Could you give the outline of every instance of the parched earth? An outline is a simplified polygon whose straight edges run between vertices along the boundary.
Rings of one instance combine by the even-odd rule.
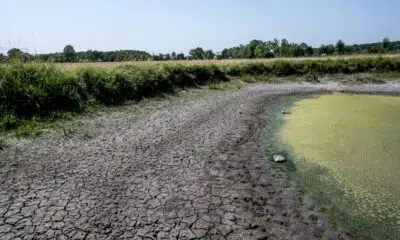
[[[265,106],[290,94],[332,91],[400,92],[400,84],[342,86],[337,84],[301,84],[257,85],[235,92],[222,92],[211,98],[194,100],[178,104],[167,104],[161,108],[152,110],[148,118],[132,122],[125,119],[130,109],[125,107],[126,114],[103,116],[101,123],[93,122],[97,134],[93,136],[78,133],[67,139],[58,139],[48,135],[29,141],[19,141],[0,152],[0,162],[6,165],[0,169],[0,239],[230,239],[349,239],[344,232],[330,229],[325,215],[306,210],[302,207],[297,190],[289,186],[284,176],[271,169],[269,160],[264,156],[263,135],[265,128]]]

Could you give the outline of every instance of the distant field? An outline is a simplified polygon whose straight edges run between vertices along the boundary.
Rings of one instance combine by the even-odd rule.
[[[341,94],[333,94],[299,101],[292,109],[292,114],[288,115],[282,133],[283,139],[293,154],[293,161],[296,165],[300,182],[311,194],[315,198],[319,200],[321,205],[328,204],[333,214],[333,219],[353,232],[360,234],[359,239],[368,239],[366,235],[374,239],[398,239],[400,232],[400,210],[399,206],[400,198],[400,147],[400,124],[400,97]]]
[[[108,68],[117,67],[123,65],[153,65],[170,63],[174,64],[193,65],[206,65],[210,64],[225,65],[234,65],[242,63],[251,63],[268,62],[280,60],[294,61],[317,60],[341,59],[360,58],[376,58],[381,57],[400,58],[400,54],[388,54],[378,55],[366,54],[364,55],[358,55],[336,56],[312,57],[288,58],[278,58],[256,59],[234,59],[212,60],[181,60],[159,61],[136,61],[114,62],[93,62],[71,63],[55,63],[55,65],[63,68],[70,69],[90,66],[91,67],[104,67]]]

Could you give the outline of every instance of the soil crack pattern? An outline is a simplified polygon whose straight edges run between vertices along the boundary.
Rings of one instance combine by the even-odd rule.
[[[324,217],[307,216],[302,213],[297,191],[287,186],[287,180],[272,170],[263,153],[264,110],[266,105],[290,94],[337,90],[356,91],[400,91],[399,85],[374,87],[369,85],[346,87],[330,84],[293,84],[263,85],[252,86],[237,92],[224,92],[211,99],[195,100],[153,111],[148,119],[131,123],[122,121],[107,129],[99,127],[100,134],[93,138],[84,139],[44,141],[38,140],[31,143],[11,146],[1,152],[1,161],[7,164],[0,170],[0,240],[14,239],[270,239],[344,239],[341,233],[330,229]]]

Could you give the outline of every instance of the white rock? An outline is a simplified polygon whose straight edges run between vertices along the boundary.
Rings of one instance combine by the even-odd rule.
[[[273,158],[275,162],[282,162],[286,161],[285,157],[280,155],[274,155]]]

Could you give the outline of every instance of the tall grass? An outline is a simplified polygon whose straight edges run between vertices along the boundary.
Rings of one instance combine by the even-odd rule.
[[[223,81],[228,81],[231,76],[289,76],[294,75],[299,76],[309,74],[324,74],[345,73],[400,71],[400,58],[394,57],[362,57],[358,58],[324,59],[313,59],[298,61],[288,60],[240,62],[233,64],[195,64],[191,65],[173,64],[125,65],[109,68],[92,67],[88,66],[67,69],[45,64],[14,64],[0,65],[0,129],[6,130],[17,127],[24,120],[35,117],[45,117],[54,112],[65,111],[71,111],[78,112],[83,110],[92,102],[103,104],[119,104],[129,100],[134,100],[152,96],[162,93],[173,91],[177,88],[199,86],[211,83],[217,83]]]
[[[114,69],[94,68],[89,67],[71,70],[64,70],[51,65],[34,64],[0,65],[0,128],[4,130],[14,128],[20,124],[22,120],[29,119],[37,116],[42,117],[49,116],[52,112],[65,111],[73,111],[78,112],[84,110],[90,102],[96,102],[102,104],[119,104],[125,101],[154,96],[160,93],[173,91],[177,88],[199,86],[228,80],[226,74],[218,67],[214,65],[204,66],[198,65],[194,66],[172,65],[144,66],[140,67],[134,66],[122,66]]]
[[[230,75],[234,76],[249,75],[268,75],[279,76],[302,75],[313,73],[322,74],[335,74],[339,73],[348,74],[366,72],[377,72],[400,71],[400,58],[394,58],[382,57],[378,58],[370,57],[364,57],[360,58],[333,59],[323,60],[314,59],[299,61],[278,60],[269,62],[259,62],[245,63],[225,66],[223,71]]]

